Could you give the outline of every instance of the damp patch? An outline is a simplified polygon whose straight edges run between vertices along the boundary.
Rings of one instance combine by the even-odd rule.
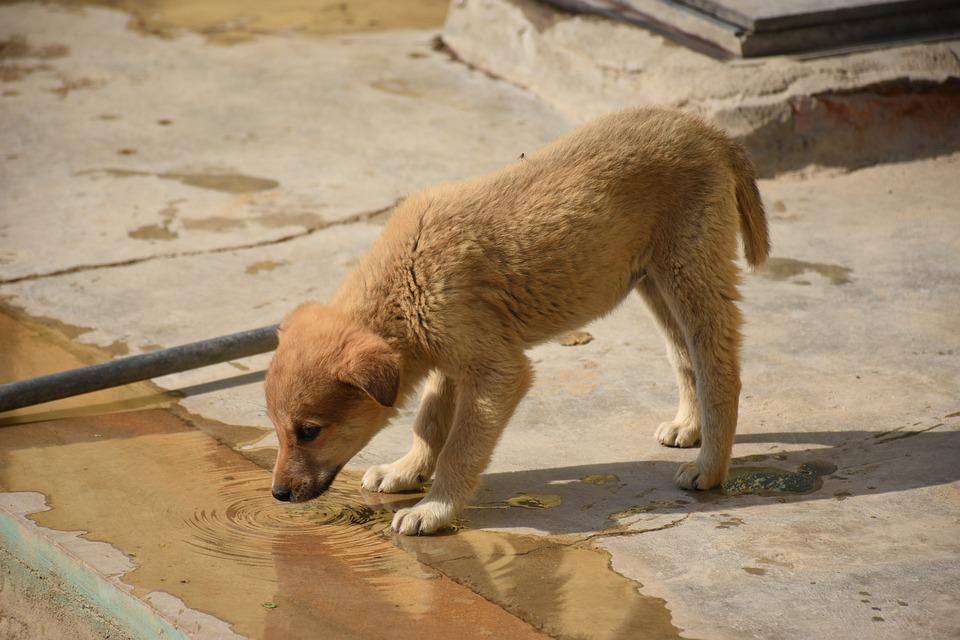
[[[811,461],[800,465],[795,472],[773,467],[737,467],[731,468],[728,479],[722,484],[722,492],[729,496],[750,494],[761,495],[768,495],[784,493],[803,494],[814,492],[822,487],[822,477],[836,471],[836,465],[823,461]]]

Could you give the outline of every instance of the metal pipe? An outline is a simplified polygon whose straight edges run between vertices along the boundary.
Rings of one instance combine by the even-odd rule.
[[[11,410],[183,371],[243,357],[271,351],[276,348],[278,324],[147,353],[125,357],[103,363],[7,384],[0,385],[0,412]]]

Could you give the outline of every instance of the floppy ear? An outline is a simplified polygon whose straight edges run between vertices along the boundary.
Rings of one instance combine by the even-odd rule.
[[[395,403],[399,392],[400,374],[400,356],[381,340],[374,340],[361,340],[365,344],[355,345],[345,362],[342,380],[361,389],[382,406],[391,408]]]

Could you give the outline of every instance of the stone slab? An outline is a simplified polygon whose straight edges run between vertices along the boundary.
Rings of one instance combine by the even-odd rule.
[[[747,147],[761,175],[768,177],[813,166],[852,167],[948,153],[960,148],[960,45],[956,39],[932,44],[908,45],[808,59],[777,57],[761,60],[719,60],[658,33],[594,16],[569,14],[532,0],[473,0],[465,4],[453,4],[444,29],[444,41],[465,61],[526,88],[580,122],[614,109],[643,104],[672,106],[697,113],[717,122]]]
[[[551,4],[572,12],[598,15],[666,36],[675,42],[716,58],[822,54],[860,48],[881,48],[908,41],[933,41],[956,36],[960,31],[960,11],[950,2],[943,0],[909,2],[851,3],[847,5],[821,3],[816,0],[800,4],[717,2],[709,0],[546,0]]]
[[[774,31],[802,26],[822,25],[827,28],[833,22],[936,10],[950,6],[950,0],[791,0],[787,1],[753,0],[674,0],[680,4],[687,5],[724,21],[755,31]]]
[[[468,72],[430,44],[436,32],[420,30],[314,37],[262,37],[231,46],[216,46],[189,32],[169,41],[128,29],[126,13],[89,7],[81,13],[57,5],[20,3],[0,5],[0,38],[18,55],[0,60],[7,76],[0,99],[0,186],[0,282],[109,262],[118,263],[268,242],[385,209],[402,196],[430,184],[488,171],[547,141],[569,127],[568,121],[532,96],[478,72]],[[27,249],[46,243],[57,251]]]

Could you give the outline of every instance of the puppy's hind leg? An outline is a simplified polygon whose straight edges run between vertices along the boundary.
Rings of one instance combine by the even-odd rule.
[[[446,440],[453,417],[456,399],[456,391],[453,381],[439,371],[433,371],[427,379],[413,430],[415,439],[409,452],[393,463],[369,467],[362,480],[362,487],[369,491],[389,493],[417,489],[432,475],[439,454]]]
[[[696,462],[682,464],[674,480],[685,489],[710,489],[721,483],[726,476],[736,431],[741,383],[739,357],[742,317],[735,303],[739,296],[737,291],[738,271],[733,259],[735,239],[722,239],[714,245],[700,248],[702,253],[676,257],[672,267],[656,278],[658,287],[684,333],[695,374],[701,426],[701,447]]]
[[[653,278],[648,276],[638,284],[637,288],[658,324],[666,344],[668,356],[675,370],[678,389],[679,401],[677,413],[672,421],[661,423],[655,431],[655,438],[664,446],[693,447],[700,443],[701,436],[699,408],[697,398],[695,372],[687,346],[684,333],[658,288]]]

